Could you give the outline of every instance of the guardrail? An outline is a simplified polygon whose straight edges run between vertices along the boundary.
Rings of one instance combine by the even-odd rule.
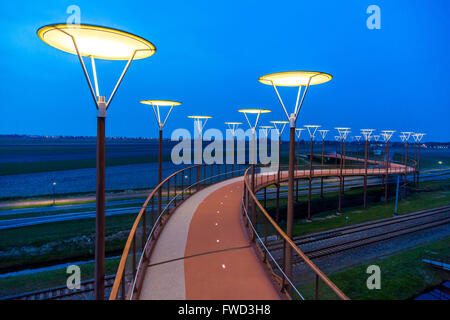
[[[265,185],[278,182],[278,174],[270,174],[256,173],[257,167],[253,175],[249,172],[251,168],[247,169],[244,174],[244,191],[242,201],[242,210],[246,226],[253,240],[257,245],[258,251],[262,260],[272,273],[274,282],[279,286],[280,291],[288,297],[307,299],[311,296],[315,299],[323,298],[349,300],[347,296],[310,260],[286,234],[267,212],[255,196],[258,181],[264,181]],[[284,271],[286,266],[285,257],[286,250],[292,250],[294,254],[298,255],[302,262],[294,273],[295,277],[289,278]],[[268,250],[268,244],[269,238],[275,238],[283,241],[283,267],[276,261],[280,259]],[[325,285],[320,288],[320,279]]]
[[[170,175],[157,186],[150,194],[145,201],[139,213],[134,222],[124,248],[110,296],[109,300],[124,299],[136,299],[139,295],[143,278],[145,274],[142,270],[144,269],[155,246],[156,242],[172,212],[186,199],[206,186],[212,184],[241,175],[247,167],[246,165],[239,165],[215,164],[209,165],[203,164],[184,168]]]

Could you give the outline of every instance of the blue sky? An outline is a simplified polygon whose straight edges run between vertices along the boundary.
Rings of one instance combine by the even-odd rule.
[[[139,103],[139,99],[169,99],[183,101],[183,106],[173,112],[168,122],[165,136],[178,127],[194,128],[186,115],[203,114],[213,116],[206,127],[224,128],[224,121],[245,121],[237,111],[238,107],[263,107],[273,109],[272,113],[261,117],[261,125],[270,120],[284,120],[284,114],[272,88],[257,82],[258,77],[268,73],[293,70],[316,70],[330,73],[335,77],[329,83],[311,87],[299,116],[298,125],[319,124],[328,129],[338,126],[348,126],[358,130],[365,127],[427,133],[426,141],[449,141],[450,67],[449,57],[450,2],[445,0],[407,0],[385,1],[376,0],[316,1],[81,1],[3,1],[0,10],[1,75],[0,116],[0,134],[83,135],[96,135],[96,111],[76,56],[61,52],[43,43],[35,34],[41,25],[67,21],[66,7],[74,4],[80,6],[82,23],[96,24],[117,28],[137,34],[153,42],[158,52],[150,58],[133,62],[108,112],[107,136],[157,137],[157,128],[152,111]],[[110,94],[125,62],[97,61],[101,91]],[[373,3],[381,8],[381,30],[368,30],[366,8]],[[281,93],[291,108],[295,101],[295,90],[284,88]]]

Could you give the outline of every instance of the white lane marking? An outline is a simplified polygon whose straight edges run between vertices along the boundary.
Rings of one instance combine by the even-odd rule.
[[[220,213],[219,209],[217,212],[218,213]]]
[[[216,221],[215,226],[218,226],[218,223]]]
[[[225,269],[226,268],[225,264],[222,264],[222,268]]]
[[[218,243],[221,241],[217,240],[215,241]]]

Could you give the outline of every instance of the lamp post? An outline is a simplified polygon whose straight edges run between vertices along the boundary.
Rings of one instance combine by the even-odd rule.
[[[354,136],[354,137],[356,140],[356,159],[360,158],[359,157],[359,143],[361,139],[361,137],[359,134],[358,136]]]
[[[232,134],[233,142],[233,156],[231,172],[232,178],[234,175],[234,162],[235,158],[234,153],[234,142],[236,134],[236,131],[238,128],[242,123],[243,122],[225,122]]]
[[[254,179],[255,169],[254,165],[255,165],[257,161],[256,154],[256,128],[258,125],[259,120],[262,113],[268,113],[272,110],[264,109],[252,108],[254,109],[239,109],[238,112],[243,113],[251,130],[252,136],[252,155],[251,159],[252,167],[252,191],[254,191]],[[254,123],[252,124],[249,119],[249,114],[253,114],[256,115],[256,119]]]
[[[381,135],[373,135],[373,138],[375,142],[374,153],[374,159],[377,160],[376,157],[376,153],[378,150],[378,143],[380,136]]]
[[[418,146],[418,153],[416,162],[417,180],[417,186],[419,186],[420,165],[420,159],[421,141],[423,137],[424,137],[425,133],[417,133],[413,136],[415,140],[415,141]]]
[[[282,107],[290,124],[290,136],[288,182],[288,194],[287,227],[286,229],[288,237],[292,238],[293,232],[294,204],[294,178],[295,156],[295,131],[297,118],[307,92],[310,85],[314,85],[324,83],[331,80],[332,76],[326,73],[305,71],[294,71],[292,72],[283,72],[266,75],[259,78],[260,82],[267,85],[271,85],[275,91]],[[298,87],[297,97],[293,112],[289,114],[278,91],[277,86],[294,87]],[[292,252],[290,246],[286,246],[285,255],[285,273],[289,279],[292,277]],[[302,90],[303,92],[301,100],[300,97]]]
[[[56,198],[55,186],[56,188],[56,182],[54,182],[52,183],[53,191],[53,205],[55,205],[56,201],[55,196]]]
[[[250,161],[252,165],[252,179],[251,184],[252,192],[255,192],[255,165],[257,161],[256,154],[256,128],[258,125],[259,120],[262,113],[268,113],[272,110],[264,109],[252,108],[254,109],[239,109],[238,112],[243,113],[251,130],[252,136],[252,156]],[[256,221],[256,209],[254,203],[252,206],[252,216],[253,224],[256,228],[257,219]],[[249,119],[250,114],[256,115],[256,119],[254,123],[251,123]],[[252,240],[255,240],[255,235],[253,232],[253,236]]]
[[[398,136],[400,137],[402,144],[402,150],[401,163],[404,163],[404,146],[405,136],[406,135],[402,134]]]
[[[265,137],[267,138],[268,136],[268,130],[269,130],[273,128],[273,126],[259,126],[259,127],[262,131]]]
[[[366,209],[367,207],[367,184],[368,164],[368,154],[369,142],[371,138],[372,133],[376,130],[373,129],[361,129],[361,132],[365,139],[365,149],[364,168],[364,172],[365,170],[364,177],[364,186],[363,190],[364,194],[363,199],[363,208]]]
[[[407,170],[408,152],[408,141],[413,132],[401,132],[404,136],[405,154],[405,158],[404,163],[405,167],[404,182],[404,199],[406,199],[407,195]]]
[[[306,129],[303,128],[296,128],[295,131],[296,131],[297,141],[297,170],[299,170],[300,166],[300,139],[302,131]],[[299,193],[298,178],[296,181],[296,200],[298,203],[299,199]]]
[[[176,101],[164,100],[141,100],[140,103],[148,105],[151,105],[154,112],[157,123],[159,130],[159,146],[158,169],[158,186],[162,181],[162,151],[163,129],[170,115],[174,106],[178,106],[182,104]],[[161,214],[162,206],[162,188],[158,188],[158,215]],[[161,117],[161,107],[168,107],[169,111],[167,112],[166,117]]]
[[[296,129],[297,145],[297,169],[299,168],[300,164],[300,139],[302,131],[306,129],[303,128],[296,128],[295,131]]]
[[[280,170],[281,158],[281,137],[284,130],[286,126],[289,122],[287,121],[269,121],[274,125],[274,129],[276,130],[279,140],[278,155],[278,161],[279,165],[278,166],[277,181],[276,188],[277,186],[276,195],[277,195],[276,200],[276,221],[278,224],[279,220],[279,209],[280,189],[280,174],[281,168]]]
[[[392,136],[395,132],[396,131],[390,130],[383,130],[381,134],[382,134],[386,147],[385,158],[385,166],[386,170],[385,181],[385,196],[384,203],[387,204],[388,190],[388,186],[389,170],[390,166],[389,149],[389,142]]]
[[[329,130],[318,130],[322,138],[322,154],[321,165],[323,171],[324,163],[324,146],[325,138]],[[321,178],[321,190],[320,195],[322,199],[323,197],[323,175]]]
[[[336,143],[336,149],[335,156],[336,154],[335,161],[336,166],[338,162],[338,150],[339,146],[340,136],[334,136]]]
[[[308,212],[307,221],[311,221],[311,204],[312,186],[313,166],[313,146],[315,134],[320,125],[304,125],[305,128],[307,128],[311,140],[310,143],[310,163],[309,178],[309,182],[308,203]]]
[[[344,187],[343,169],[344,165],[345,157],[345,141],[350,131],[350,128],[346,127],[336,127],[335,129],[338,131],[341,143],[341,147],[340,168],[340,175],[339,173],[340,181],[338,207],[338,213],[342,213],[342,195]]]
[[[104,275],[105,235],[105,124],[106,112],[132,61],[149,57],[156,52],[155,46],[150,42],[140,37],[120,30],[98,26],[81,24],[52,24],[40,28],[37,33],[40,39],[51,46],[66,52],[77,55],[82,68],[97,109],[97,150],[96,217],[95,264],[95,271],[94,290],[96,299],[104,299]],[[95,58],[107,60],[123,60],[127,62],[108,100],[100,95],[95,62]],[[94,82],[93,87],[84,62],[83,57],[90,57]]]
[[[200,167],[202,163],[202,142],[203,130],[206,124],[208,119],[212,118],[211,116],[191,115],[187,117],[193,119],[194,119],[194,125],[195,129],[197,129],[198,136],[197,145],[197,156],[196,158],[194,154],[195,162],[197,165],[198,163],[197,172],[197,192],[200,188],[200,172],[201,168]]]

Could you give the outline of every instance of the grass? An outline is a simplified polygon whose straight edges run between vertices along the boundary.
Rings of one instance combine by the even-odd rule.
[[[29,274],[16,275],[12,275],[4,278],[0,278],[0,297],[15,295],[23,293],[46,289],[66,285],[67,277],[69,276],[66,272],[66,267],[52,270],[43,271]],[[88,263],[80,264],[79,266],[81,270],[81,281],[89,280],[94,277],[94,263]],[[120,258],[105,259],[105,274],[108,275],[116,273]]]
[[[0,268],[4,270],[11,270],[20,267],[46,265],[60,263],[69,260],[91,258],[94,254],[95,219],[82,219],[65,222],[59,222],[14,229],[2,230],[2,237],[0,241],[0,247],[2,251],[0,257]],[[106,217],[106,254],[118,253],[122,250],[129,233],[130,228],[137,214],[131,214]]]
[[[422,258],[433,256],[450,257],[450,247],[449,238],[446,239],[437,241],[433,241],[419,247],[411,249],[343,271],[335,273],[329,276],[330,280],[334,282],[350,299],[359,300],[402,300],[410,298],[419,293],[446,280],[449,280],[449,274],[422,262]],[[369,276],[366,272],[368,265],[376,265],[380,267],[381,275],[381,290],[368,290],[366,283]],[[310,299],[314,296],[314,282],[310,282],[299,285],[300,292]],[[335,294],[327,287],[322,282],[319,287],[319,299],[336,299]]]

